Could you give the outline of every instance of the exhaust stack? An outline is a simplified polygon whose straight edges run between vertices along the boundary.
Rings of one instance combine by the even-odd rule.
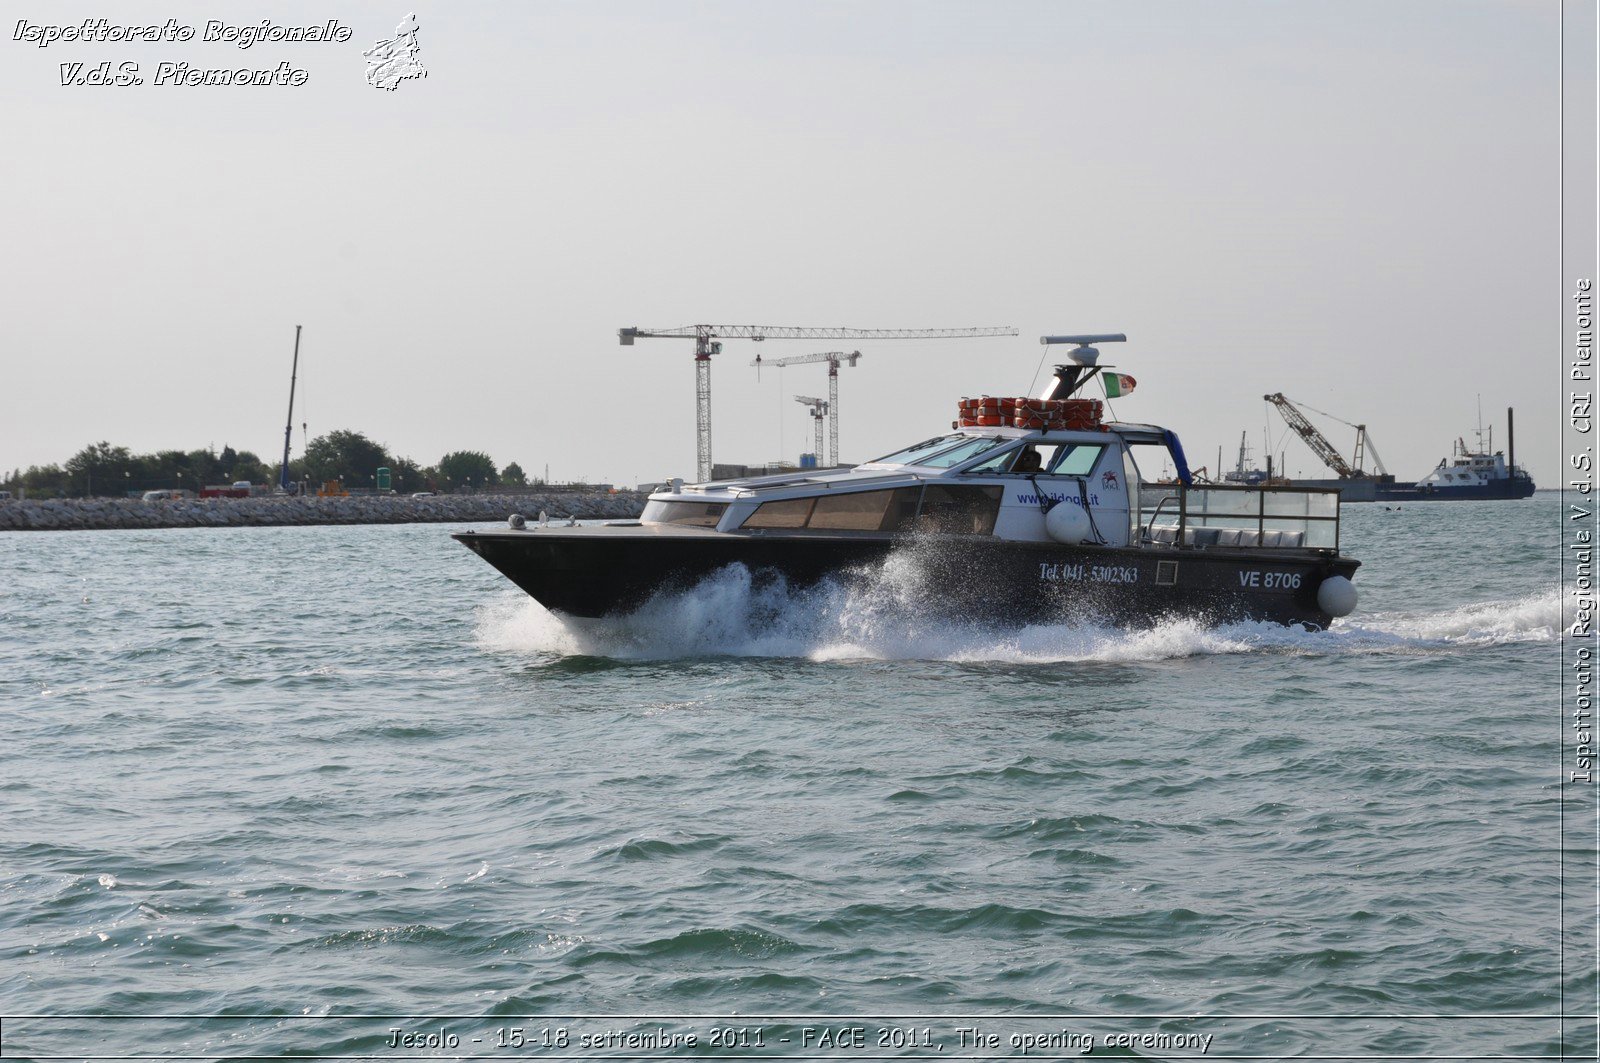
[[[1508,434],[1508,465],[1510,469],[1515,469],[1514,424],[1514,413],[1513,408],[1508,407],[1507,413],[1508,421],[1507,436]]]

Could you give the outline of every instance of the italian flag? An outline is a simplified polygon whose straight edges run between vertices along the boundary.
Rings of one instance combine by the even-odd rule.
[[[1106,372],[1102,374],[1102,378],[1107,399],[1125,396],[1136,388],[1136,379],[1130,375]]]

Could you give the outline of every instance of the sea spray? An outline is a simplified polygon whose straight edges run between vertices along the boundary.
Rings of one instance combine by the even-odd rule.
[[[476,640],[485,648],[502,652],[645,659],[727,656],[819,659],[933,660],[972,663],[1147,662],[1198,656],[1263,652],[1328,655],[1458,649],[1503,643],[1555,640],[1560,620],[1560,593],[1554,588],[1518,600],[1479,602],[1427,613],[1370,613],[1322,632],[1252,620],[1211,626],[1203,618],[1172,616],[1150,626],[1124,627],[1080,621],[1021,625],[930,617],[918,608],[927,587],[916,564],[893,558],[864,579],[825,582],[800,591],[777,579],[756,579],[743,565],[731,565],[686,590],[661,593],[631,613],[602,620],[564,620],[521,594],[509,591],[479,611]]]

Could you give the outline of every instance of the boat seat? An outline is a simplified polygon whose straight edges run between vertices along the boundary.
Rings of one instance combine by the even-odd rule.
[[[1256,547],[1265,544],[1258,530],[1239,528],[1220,529],[1217,545],[1221,546],[1242,547]]]
[[[1259,532],[1253,529],[1233,528],[1202,528],[1185,528],[1182,541],[1185,545],[1199,547],[1215,546],[1232,547],[1296,548],[1303,547],[1305,533],[1301,531],[1273,531]],[[1158,525],[1149,529],[1147,541],[1154,544],[1169,545],[1177,542],[1177,527],[1170,525]]]

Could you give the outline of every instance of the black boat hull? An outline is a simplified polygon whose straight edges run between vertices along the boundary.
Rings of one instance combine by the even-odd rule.
[[[1527,477],[1506,478],[1482,484],[1420,486],[1416,483],[1395,481],[1391,478],[1362,477],[1346,480],[1333,479],[1291,480],[1287,485],[1296,488],[1339,491],[1342,503],[1473,500],[1511,500],[1531,497],[1536,489],[1533,481]]]
[[[1409,485],[1397,485],[1380,489],[1375,500],[1379,502],[1398,501],[1500,500],[1511,500],[1531,497],[1536,489],[1531,478],[1518,477],[1491,481],[1485,484],[1427,486]]]
[[[628,612],[659,593],[683,590],[731,565],[744,565],[756,580],[780,578],[797,590],[827,579],[866,582],[879,577],[890,558],[907,563],[897,571],[897,593],[910,593],[918,605],[960,616],[1026,623],[1088,617],[1122,624],[1147,624],[1181,614],[1221,622],[1249,619],[1324,627],[1333,619],[1318,605],[1318,587],[1330,576],[1352,577],[1360,562],[1321,552],[1223,548],[1087,547],[954,536],[896,538],[808,535],[675,534],[646,526],[457,533],[455,537],[551,611],[575,617],[596,618]]]

